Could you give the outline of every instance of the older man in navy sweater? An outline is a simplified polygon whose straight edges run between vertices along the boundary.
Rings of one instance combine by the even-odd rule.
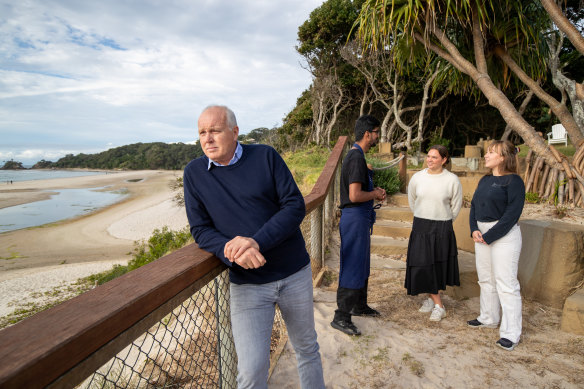
[[[192,234],[199,247],[213,253],[230,268],[231,317],[233,333],[238,359],[238,388],[267,388],[270,342],[276,303],[280,308],[297,358],[299,374],[302,388],[324,388],[322,367],[314,324],[312,278],[309,258],[299,226],[305,215],[304,200],[286,164],[273,148],[263,145],[242,145],[237,142],[238,130],[235,115],[226,106],[209,106],[201,114],[198,121],[199,140],[205,156],[191,161],[184,170],[184,186],[186,210]]]

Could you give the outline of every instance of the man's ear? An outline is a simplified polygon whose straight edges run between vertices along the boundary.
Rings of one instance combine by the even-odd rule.
[[[234,126],[232,130],[234,135],[234,139],[237,140],[238,138],[239,129],[238,126]]]

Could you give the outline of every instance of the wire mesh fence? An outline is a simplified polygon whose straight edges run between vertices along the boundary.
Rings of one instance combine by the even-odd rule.
[[[225,270],[177,306],[161,320],[135,339],[131,339],[128,345],[78,386],[84,389],[109,388],[236,388],[237,357],[232,337],[229,315],[229,285],[227,269]],[[325,200],[306,215],[301,228],[311,260],[311,265],[314,275],[322,268],[324,254],[337,218],[337,208],[339,200],[338,183],[340,176],[340,165],[336,168]],[[276,315],[272,332],[271,353],[275,356],[287,338],[285,324],[278,309]]]
[[[234,388],[235,384],[237,358],[231,334],[229,315],[229,288],[227,271],[225,271],[183,302],[164,318],[135,340],[81,384],[79,388]]]

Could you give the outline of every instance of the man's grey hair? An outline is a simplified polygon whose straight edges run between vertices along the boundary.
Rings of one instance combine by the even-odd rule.
[[[233,127],[237,126],[237,122],[236,117],[233,111],[228,107],[224,105],[209,105],[201,112],[204,112],[209,109],[214,108],[219,108],[225,111],[226,123],[230,129],[233,129]]]

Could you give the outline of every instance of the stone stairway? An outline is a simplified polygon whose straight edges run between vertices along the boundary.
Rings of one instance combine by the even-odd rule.
[[[407,194],[398,193],[391,196],[387,204],[376,210],[376,222],[373,228],[373,233],[371,241],[371,253],[383,256],[391,256],[397,259],[406,260],[408,240],[411,231],[413,216],[408,204]],[[479,296],[479,288],[477,283],[478,279],[476,273],[475,261],[474,254],[463,250],[459,250],[458,255],[461,286],[456,288],[448,287],[445,293],[457,299],[475,297]]]

